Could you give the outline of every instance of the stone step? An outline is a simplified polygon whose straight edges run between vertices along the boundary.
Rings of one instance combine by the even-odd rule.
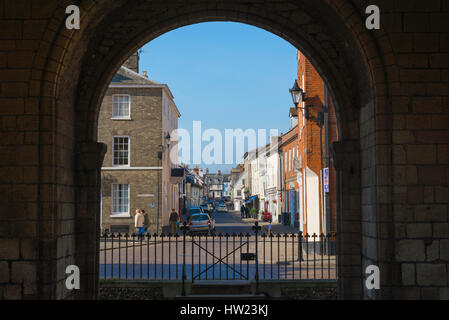
[[[252,290],[251,285],[248,281],[200,281],[202,282],[192,284],[191,291],[192,294],[218,294],[216,295],[225,294],[252,294]]]

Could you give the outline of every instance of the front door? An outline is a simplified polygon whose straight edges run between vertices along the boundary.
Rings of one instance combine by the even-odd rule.
[[[289,190],[289,203],[290,221],[290,225],[293,226],[294,226],[295,212],[296,212],[295,207],[295,190]]]

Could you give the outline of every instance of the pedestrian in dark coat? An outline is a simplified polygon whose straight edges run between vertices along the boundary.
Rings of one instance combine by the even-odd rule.
[[[172,235],[177,233],[177,224],[179,220],[179,218],[178,214],[174,208],[173,208],[169,218],[170,231]]]
[[[248,218],[249,216],[249,209],[245,204],[245,218]]]
[[[241,205],[240,211],[241,213],[241,218],[243,219],[245,214],[245,210],[244,205]]]

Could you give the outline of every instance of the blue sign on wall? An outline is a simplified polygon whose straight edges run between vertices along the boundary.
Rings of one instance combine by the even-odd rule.
[[[324,191],[327,193],[329,193],[329,172],[328,168],[324,168],[323,170],[324,178]]]

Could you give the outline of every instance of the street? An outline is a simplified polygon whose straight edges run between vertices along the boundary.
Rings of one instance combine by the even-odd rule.
[[[255,219],[248,218],[242,219],[240,215],[240,211],[234,211],[222,212],[214,211],[211,215],[212,218],[215,219],[216,227],[216,233],[217,235],[221,233],[223,235],[227,234],[231,235],[234,233],[238,235],[240,233],[244,234],[248,233],[252,235],[255,231],[251,229],[254,225]],[[289,234],[296,233],[299,231],[297,229],[289,226],[285,226],[277,223],[272,223],[272,232],[276,234],[279,233],[287,233]],[[268,222],[259,222],[259,226],[262,227],[258,234],[268,234]],[[181,235],[181,232],[177,233]]]

